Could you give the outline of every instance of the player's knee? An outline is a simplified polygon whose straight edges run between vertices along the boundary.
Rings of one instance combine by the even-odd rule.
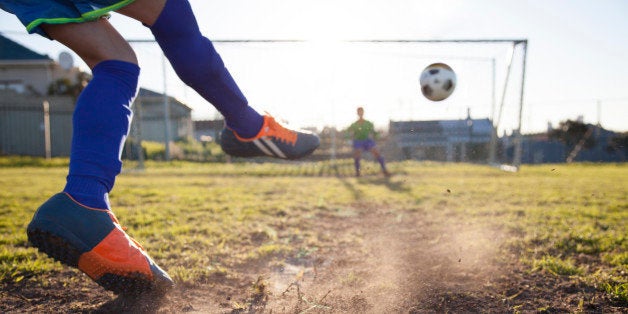
[[[96,56],[95,57],[99,59],[99,61],[111,60],[115,60],[129,62],[129,63],[138,64],[138,60],[136,55],[134,51],[130,48],[128,49],[123,49],[116,51],[107,53],[103,53]]]
[[[121,40],[117,41],[112,41],[107,45],[93,45],[86,48],[81,47],[73,50],[92,68],[97,64],[103,61],[112,60],[122,61],[135,64],[138,64],[137,56],[131,46],[125,40]]]

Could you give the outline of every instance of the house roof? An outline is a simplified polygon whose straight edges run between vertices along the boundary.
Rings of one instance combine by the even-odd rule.
[[[163,97],[163,94],[157,92],[144,88],[140,88],[140,89],[138,92],[138,96],[141,97]]]
[[[52,61],[52,59],[47,55],[40,54],[25,47],[5,37],[0,34],[0,61],[17,60],[26,60],[33,61],[31,60],[44,61]]]
[[[144,88],[140,88],[137,96],[143,99],[149,101],[146,103],[157,103],[161,104],[163,100],[164,94],[160,93]],[[187,111],[192,111],[192,108],[171,96],[167,96],[172,104],[175,104],[180,107]]]

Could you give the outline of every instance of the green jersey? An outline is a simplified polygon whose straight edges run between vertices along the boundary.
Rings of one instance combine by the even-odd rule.
[[[353,140],[366,140],[370,138],[375,138],[376,134],[373,123],[367,120],[358,120],[350,125],[348,129],[349,134]]]

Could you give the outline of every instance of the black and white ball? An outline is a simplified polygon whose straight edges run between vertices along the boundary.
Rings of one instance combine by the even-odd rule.
[[[422,93],[427,99],[434,101],[441,101],[449,97],[455,89],[456,85],[456,75],[452,68],[443,63],[435,63],[426,67],[422,72],[419,79]]]

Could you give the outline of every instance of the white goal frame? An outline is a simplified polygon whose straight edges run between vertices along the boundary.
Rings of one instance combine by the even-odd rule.
[[[525,84],[528,39],[371,39],[369,40],[344,40],[338,41],[344,43],[360,43],[387,44],[391,43],[402,44],[411,44],[420,43],[431,44],[448,43],[471,44],[512,44],[512,55],[514,56],[517,47],[520,46],[522,50],[521,79],[518,114],[516,118],[517,122],[516,129],[513,130],[514,136],[514,151],[512,165],[516,170],[520,167],[522,158],[522,134],[521,134]],[[311,42],[310,40],[290,39],[213,39],[212,42],[223,44],[262,43],[304,43]],[[504,100],[510,76],[513,57],[511,57],[508,66],[499,111],[497,118],[493,115],[492,120],[494,130],[498,129],[504,104]],[[489,150],[489,158],[488,163],[492,165],[496,163],[496,151],[497,137],[495,130],[492,134]],[[128,39],[128,43],[155,43],[155,40],[145,39]],[[165,58],[162,54],[162,65],[164,68],[164,89],[166,89]],[[168,112],[169,106],[167,97],[164,97],[165,112]],[[166,126],[165,132],[166,144],[169,139],[169,131]],[[165,125],[168,126],[168,115],[165,115]],[[166,147],[166,160],[169,160],[169,153]]]

